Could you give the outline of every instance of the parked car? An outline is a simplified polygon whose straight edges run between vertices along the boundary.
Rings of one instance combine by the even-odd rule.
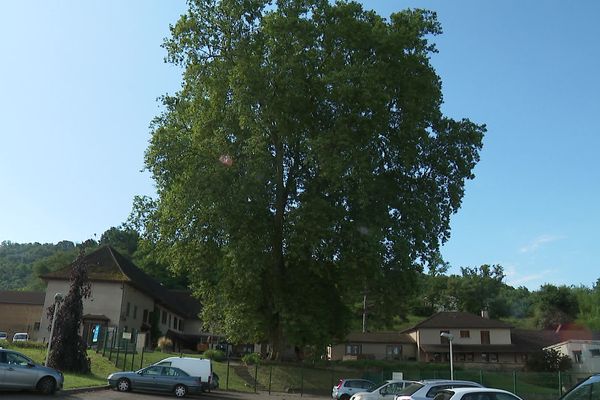
[[[64,381],[64,375],[59,371],[36,363],[26,356],[16,351],[5,349],[0,349],[0,390],[35,390],[47,394],[52,394],[56,391],[62,389]]]
[[[333,386],[332,391],[332,398],[336,400],[349,400],[354,393],[369,391],[376,387],[375,383],[371,381],[363,379],[340,379],[337,385]]]
[[[8,336],[6,332],[0,332],[0,341],[6,341],[8,338]]]
[[[374,400],[393,399],[396,394],[397,394],[406,387],[416,382],[415,381],[401,380],[388,380],[386,383],[370,391],[356,393],[352,395],[351,400]]]
[[[434,400],[522,400],[520,397],[510,392],[504,390],[492,388],[466,388],[458,388],[441,390],[435,395]]]
[[[578,383],[561,396],[560,400],[600,400],[600,374],[595,374],[585,379]]]
[[[28,333],[14,333],[12,341],[15,342],[25,342],[29,340],[29,336]]]
[[[168,357],[154,364],[154,365],[169,366],[176,367],[188,373],[190,376],[200,378],[202,384],[201,386],[203,391],[213,389],[213,381],[212,361],[209,359],[203,359],[191,357]]]
[[[484,387],[480,384],[472,381],[434,379],[432,380],[424,380],[416,382],[408,386],[395,396],[395,400],[426,400],[433,399],[438,392],[442,390],[455,388],[468,387]]]
[[[196,394],[201,393],[201,382],[199,378],[190,376],[189,374],[179,368],[166,366],[153,365],[137,371],[119,372],[111,374],[107,377],[108,384],[113,388],[123,392],[132,391],[143,391],[172,392],[177,397],[184,397],[189,393]]]

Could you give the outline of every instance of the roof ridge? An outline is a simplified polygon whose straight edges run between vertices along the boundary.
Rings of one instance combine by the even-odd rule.
[[[114,253],[116,250],[111,246],[107,244],[108,245],[104,245],[105,248],[107,248],[111,257],[115,263],[117,267],[124,276],[127,277],[128,281],[132,281],[132,279],[123,269],[123,268]],[[97,251],[100,250],[99,248]]]

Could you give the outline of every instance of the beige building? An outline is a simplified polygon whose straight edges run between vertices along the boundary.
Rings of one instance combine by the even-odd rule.
[[[40,316],[43,312],[44,298],[44,292],[6,291],[0,291],[0,331],[7,332],[9,339],[17,332],[27,332],[31,338],[37,337],[40,327]]]
[[[91,296],[83,301],[83,337],[90,344],[102,339],[107,329],[113,329],[119,332],[146,333],[150,335],[153,317],[162,335],[169,336],[179,344],[183,343],[186,347],[195,348],[197,342],[204,342],[209,335],[201,330],[201,324],[197,316],[200,309],[199,303],[185,292],[174,292],[166,289],[110,246],[104,246],[84,257],[84,261],[87,265],[88,277],[91,283]],[[42,276],[47,285],[43,308],[53,305],[55,293],[67,294],[70,286],[69,276],[72,264],[61,269]],[[47,341],[49,334],[49,319],[42,313],[38,340]]]
[[[408,335],[395,332],[355,332],[349,334],[343,343],[334,344],[328,347],[327,352],[328,359],[333,360],[349,360],[366,359],[389,360],[415,360],[416,356],[416,348],[414,340]]]
[[[505,367],[511,368],[523,366],[532,352],[539,351],[545,346],[556,343],[556,336],[551,332],[518,330],[503,322],[464,312],[440,312],[401,332],[381,332],[353,333],[347,336],[343,342],[328,347],[328,358],[332,360],[372,359],[388,360],[393,359],[448,363],[450,356],[450,344],[447,338],[442,337],[442,333],[452,334],[453,360],[456,364],[467,364],[471,367],[486,369],[501,369]]]

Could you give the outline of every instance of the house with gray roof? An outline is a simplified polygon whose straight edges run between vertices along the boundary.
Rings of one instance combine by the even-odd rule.
[[[91,346],[109,330],[150,334],[153,320],[162,334],[187,347],[196,349],[197,343],[208,340],[212,335],[202,331],[202,324],[198,317],[200,305],[188,292],[168,290],[140,269],[131,261],[109,246],[103,246],[84,257],[83,261],[86,265],[91,287],[91,296],[83,301],[83,336]],[[70,286],[69,277],[73,264],[41,276],[47,285],[44,301],[44,310],[53,305],[55,293],[67,294]],[[44,311],[41,317],[39,333],[37,339],[41,341],[49,340],[49,321]]]

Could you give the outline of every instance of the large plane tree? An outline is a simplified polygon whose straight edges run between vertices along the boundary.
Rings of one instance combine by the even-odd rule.
[[[429,59],[436,50],[430,39],[442,31],[433,11],[403,10],[386,19],[354,2],[331,3],[326,0],[190,0],[189,9],[171,29],[171,36],[164,42],[169,61],[183,68],[182,90],[163,99],[165,111],[154,120],[145,162],[157,185],[158,199],[139,199],[136,211],[145,223],[145,234],[176,269],[188,273],[203,307],[203,320],[235,342],[264,341],[272,344],[272,357],[278,357],[284,345],[321,345],[346,333],[353,321],[360,321],[360,308],[365,293],[371,323],[386,321],[405,311],[405,299],[413,294],[414,275],[450,236],[449,217],[460,207],[465,181],[472,178],[485,128],[466,119],[456,120],[443,116],[441,82]]]

